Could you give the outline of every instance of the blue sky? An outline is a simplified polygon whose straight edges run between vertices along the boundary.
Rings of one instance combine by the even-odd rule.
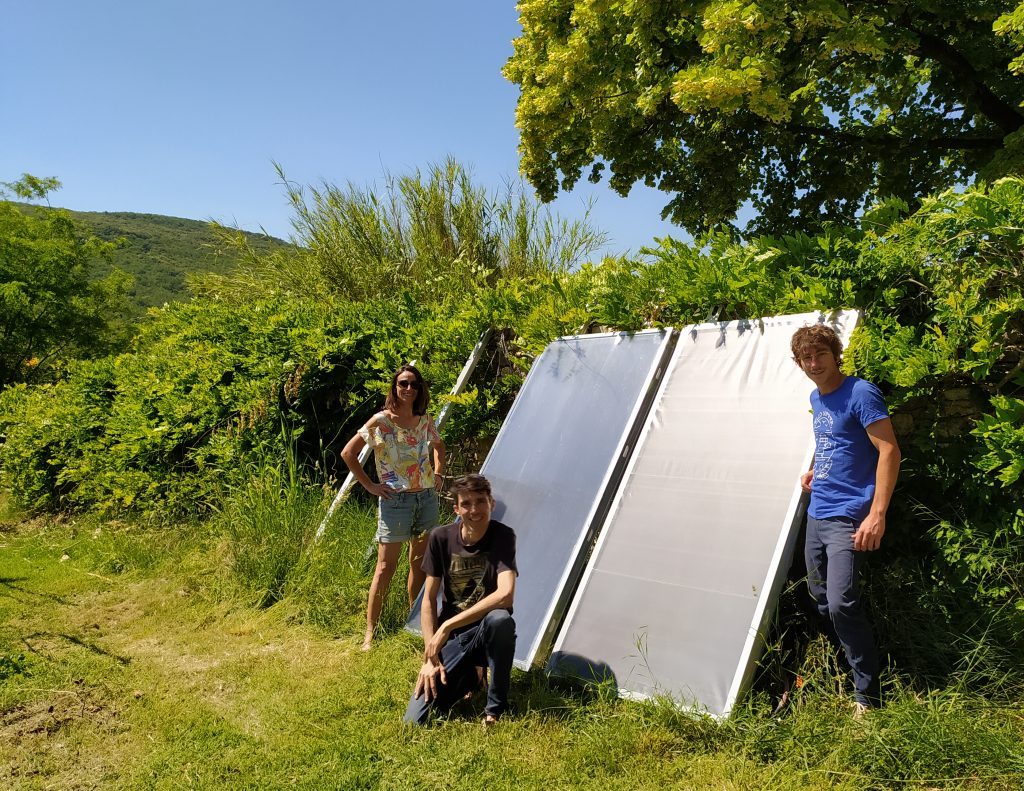
[[[0,130],[0,182],[16,179],[23,172],[60,178],[64,186],[51,202],[77,210],[148,212],[219,221],[288,237],[290,211],[271,162],[280,162],[290,180],[302,183],[379,184],[384,170],[402,174],[453,155],[472,168],[478,182],[492,188],[518,176],[517,133],[513,123],[517,89],[499,74],[519,30],[514,3],[489,0],[375,3],[249,0],[155,0],[151,2],[44,0],[25,3],[3,0],[3,45],[0,49],[0,103],[5,119]],[[625,200],[603,185],[582,184],[552,204],[563,217],[581,217],[587,198],[597,199],[591,221],[611,237],[606,253],[634,252],[657,236],[684,234],[659,218],[667,196],[638,184]]]

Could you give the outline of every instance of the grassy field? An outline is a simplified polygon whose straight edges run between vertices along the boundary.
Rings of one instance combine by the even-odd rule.
[[[666,702],[641,704],[619,701],[609,689],[563,686],[534,671],[513,676],[513,714],[486,732],[481,725],[482,699],[467,703],[447,721],[416,731],[399,722],[418,666],[418,640],[400,630],[402,605],[398,585],[386,617],[387,632],[371,654],[360,654],[361,608],[368,581],[361,551],[373,526],[368,510],[352,505],[322,545],[295,563],[303,572],[271,597],[237,582],[230,536],[222,521],[168,530],[82,520],[25,521],[3,513],[0,505],[0,788],[262,788],[639,789],[694,788],[732,789],[913,788],[1021,789],[1024,785],[1024,701],[984,698],[961,682],[923,695],[890,678],[890,704],[855,721],[820,645],[808,655],[798,705],[775,717],[766,696],[756,695],[727,723],[681,714]]]

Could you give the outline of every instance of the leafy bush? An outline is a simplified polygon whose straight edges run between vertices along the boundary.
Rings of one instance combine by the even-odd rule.
[[[157,510],[177,515],[208,510],[222,488],[243,480],[246,455],[277,431],[283,417],[298,428],[305,457],[334,471],[339,448],[381,403],[383,390],[395,367],[416,358],[439,394],[448,390],[478,336],[483,319],[473,309],[463,319],[440,316],[411,301],[394,306],[309,304],[293,297],[279,296],[237,305],[208,300],[171,305],[156,313],[137,341],[135,352],[75,366],[65,381],[39,388],[15,387],[0,397],[0,459],[2,482],[24,506],[32,509],[97,508],[110,513]]]
[[[39,179],[26,174],[17,182],[0,184],[0,372],[0,390],[15,382],[44,382],[52,380],[69,360],[106,354],[125,345],[127,334],[124,319],[127,312],[125,292],[131,279],[117,269],[100,281],[92,278],[98,264],[113,251],[114,246],[84,232],[66,211],[39,208],[7,201],[5,186],[21,198],[43,199],[61,184],[54,178]]]
[[[10,653],[0,654],[0,682],[17,675],[31,675],[24,652],[20,652],[16,654]]]

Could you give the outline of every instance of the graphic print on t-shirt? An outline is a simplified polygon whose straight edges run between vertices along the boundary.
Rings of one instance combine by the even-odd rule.
[[[464,556],[452,555],[450,562],[450,581],[452,594],[454,599],[453,604],[460,612],[482,599],[484,595],[484,577],[487,567],[487,560],[484,554],[470,556]]]
[[[832,455],[837,445],[832,432],[834,421],[832,414],[827,411],[822,411],[814,416],[813,427],[816,440],[814,467],[814,478],[821,480],[827,479],[832,465]]]

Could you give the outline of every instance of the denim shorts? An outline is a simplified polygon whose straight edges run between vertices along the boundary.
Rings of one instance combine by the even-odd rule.
[[[402,543],[422,535],[438,525],[439,516],[438,497],[435,489],[432,487],[414,492],[396,492],[388,499],[380,498],[378,525],[376,540],[381,543]]]

